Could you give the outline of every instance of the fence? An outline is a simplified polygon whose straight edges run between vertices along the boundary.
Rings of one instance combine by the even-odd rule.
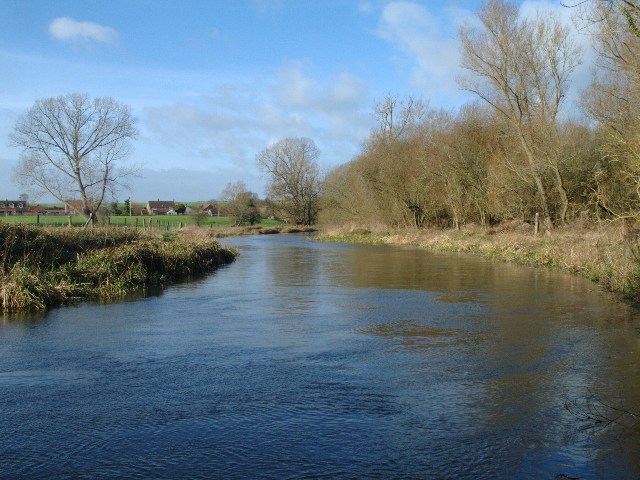
[[[99,224],[114,227],[139,228],[146,230],[154,230],[167,231],[173,229],[182,229],[191,222],[181,219],[179,220],[170,218],[162,219],[155,217],[116,217],[106,216],[100,218]],[[51,216],[36,214],[38,215],[22,215],[0,216],[0,222],[27,225],[49,227],[74,227],[83,226],[86,222],[85,218],[78,216],[62,215]]]

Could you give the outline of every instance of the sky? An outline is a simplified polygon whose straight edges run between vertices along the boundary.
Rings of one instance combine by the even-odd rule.
[[[455,78],[460,75],[457,29],[465,22],[473,22],[481,0],[435,1],[329,0],[0,0],[0,198],[16,198],[25,191],[11,177],[21,151],[10,146],[8,138],[17,120],[39,99],[84,92],[92,97],[110,97],[131,107],[139,132],[128,161],[142,166],[138,177],[129,180],[129,188],[121,190],[115,200],[145,201],[159,199],[193,202],[218,198],[228,182],[242,181],[259,196],[264,198],[266,181],[255,163],[257,153],[286,137],[310,137],[320,149],[319,165],[325,172],[355,158],[374,125],[373,106],[388,94],[424,99],[434,108],[454,109],[473,98],[459,89]],[[519,1],[521,12],[529,14],[538,8],[557,10],[569,22],[569,13],[557,0]],[[588,80],[588,61],[576,73],[576,90]]]

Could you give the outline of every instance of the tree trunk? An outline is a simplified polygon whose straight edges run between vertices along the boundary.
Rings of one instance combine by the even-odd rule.
[[[521,144],[525,153],[529,166],[532,175],[537,189],[542,209],[543,225],[546,228],[551,228],[552,225],[546,190],[542,181],[541,175],[538,172],[538,168],[536,160],[523,135],[521,130],[519,135]]]
[[[569,203],[567,194],[562,177],[556,165],[552,167],[556,183],[556,187],[560,197],[561,205],[559,215],[559,221],[563,226],[566,222],[566,217]]]

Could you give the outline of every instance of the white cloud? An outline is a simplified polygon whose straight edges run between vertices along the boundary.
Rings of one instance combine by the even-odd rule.
[[[580,33],[573,18],[576,10],[548,0],[525,0],[520,7],[520,13],[523,17],[534,19],[538,13],[549,13],[558,17],[562,24],[570,30],[574,42],[582,51],[582,63],[576,68],[572,77],[573,83],[575,87],[570,93],[567,103],[573,104],[577,103],[577,91],[585,89],[591,82],[592,78],[592,70],[596,62],[596,54],[591,45],[592,37],[583,33]]]
[[[358,11],[362,13],[369,13],[372,11],[373,7],[371,3],[366,1],[362,1],[358,3]]]
[[[62,41],[86,41],[113,45],[117,45],[119,40],[118,34],[114,29],[91,22],[81,22],[68,17],[61,17],[53,20],[49,26],[49,32],[54,39]]]
[[[411,66],[411,79],[414,85],[418,89],[437,106],[449,106],[458,104],[470,97],[458,89],[456,78],[464,73],[460,66],[460,55],[457,28],[464,23],[479,26],[476,13],[454,4],[433,11],[424,5],[404,0],[397,0],[387,4],[383,10],[377,33],[402,53],[404,62],[409,62]],[[580,46],[584,53],[582,64],[577,67],[572,77],[574,87],[570,92],[567,104],[575,104],[578,90],[583,89],[589,84],[594,57],[587,35],[578,34],[571,19],[572,10],[564,7],[552,0],[525,0],[520,6],[520,14],[526,18],[534,18],[538,11],[549,12],[559,16],[563,24],[572,30],[576,44]]]
[[[322,152],[320,162],[323,167],[332,167],[350,160],[356,155],[371,126],[370,99],[362,81],[349,73],[342,73],[326,80],[317,78],[307,73],[314,66],[303,62],[294,62],[285,65],[269,78],[255,78],[244,82],[217,84],[210,94],[142,109],[142,125],[144,146],[156,149],[158,156],[146,164],[156,169],[171,168],[176,165],[200,170],[205,166],[215,172],[222,171],[229,175],[238,172],[235,177],[226,177],[224,182],[240,180],[250,184],[258,174],[255,155],[271,143],[286,137],[308,137],[314,140]]]
[[[386,5],[381,16],[378,32],[380,36],[392,44],[412,61],[412,81],[417,88],[421,89],[426,96],[433,99],[440,99],[446,103],[456,101],[460,94],[454,78],[460,73],[458,40],[451,28],[467,17],[461,9],[443,10],[438,17],[422,5],[406,1],[395,1]]]
[[[285,105],[293,107],[303,107],[312,101],[313,96],[317,94],[319,87],[314,79],[304,74],[302,70],[304,65],[300,62],[293,62],[293,63],[281,69],[277,73],[277,84],[275,88],[275,92],[278,99]]]
[[[262,181],[258,174],[248,174],[241,169],[233,168],[219,168],[208,170],[201,168],[188,168],[177,167],[165,169],[156,169],[148,168],[141,170],[138,178],[133,178],[128,182],[131,188],[126,191],[119,192],[119,200],[131,195],[133,201],[144,202],[154,199],[172,199],[185,202],[206,201],[219,197],[226,184],[232,181],[243,180],[251,191],[262,194]]]

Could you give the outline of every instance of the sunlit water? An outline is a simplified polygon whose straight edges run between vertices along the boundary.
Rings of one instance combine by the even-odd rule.
[[[225,240],[240,249],[238,261],[201,280],[171,287],[156,296],[110,305],[85,304],[32,317],[6,318],[0,322],[0,478],[207,478],[340,479],[381,478],[553,478],[561,474],[574,478],[640,478],[640,438],[637,426],[626,417],[608,428],[580,414],[613,413],[598,402],[640,411],[640,316],[587,282],[551,271],[491,263],[474,257],[435,255],[417,249],[319,244],[298,236],[259,236]]]

